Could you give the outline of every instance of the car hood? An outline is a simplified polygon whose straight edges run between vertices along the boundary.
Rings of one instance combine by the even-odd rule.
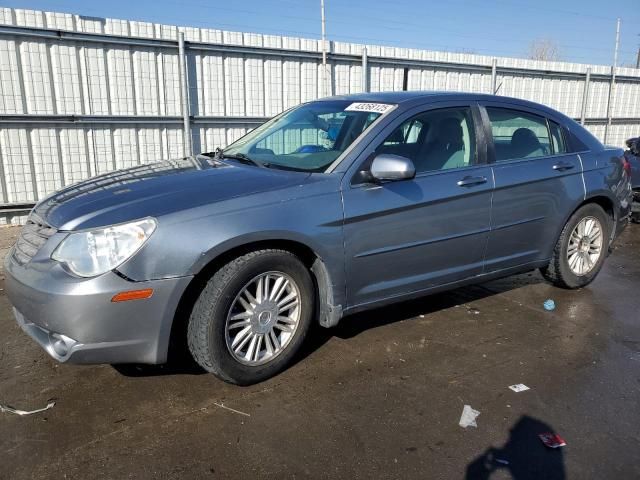
[[[195,156],[182,159],[153,163],[113,172],[86,180],[63,189],[46,198],[34,208],[34,213],[48,224],[60,230],[72,230],[98,227],[106,225],[120,223],[148,216],[158,216],[236,197],[285,187],[303,182],[309,174],[305,173],[262,168],[215,160],[205,156]]]

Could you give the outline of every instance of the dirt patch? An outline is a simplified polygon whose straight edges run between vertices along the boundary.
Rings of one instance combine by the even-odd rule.
[[[14,226],[8,226],[4,227],[0,227],[0,276],[4,270],[4,259],[10,249],[16,241],[20,231],[22,227]]]

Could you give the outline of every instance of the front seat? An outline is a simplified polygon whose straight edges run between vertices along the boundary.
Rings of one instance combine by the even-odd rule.
[[[416,166],[416,170],[421,171],[428,171],[455,168],[464,166],[464,147],[463,132],[460,120],[453,117],[448,117],[439,122],[438,133],[434,141],[425,148],[420,157]]]
[[[544,156],[544,151],[537,136],[531,129],[522,127],[517,129],[513,134],[511,140],[511,156],[514,158],[521,158],[541,156]]]

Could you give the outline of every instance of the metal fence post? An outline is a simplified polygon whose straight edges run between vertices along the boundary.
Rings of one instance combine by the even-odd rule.
[[[491,80],[491,94],[495,95],[496,93],[497,77],[497,59],[493,57],[492,61]]]
[[[584,126],[585,122],[586,115],[586,111],[588,100],[590,84],[591,68],[587,68],[584,86],[583,93],[580,124]]]
[[[611,70],[611,78],[608,98],[607,103],[607,122],[605,126],[604,139],[603,143],[607,144],[609,136],[609,133],[612,121],[612,115],[615,89],[616,83],[616,67],[612,65]]]
[[[368,61],[367,48],[363,46],[362,53],[362,92],[369,92],[368,77]]]
[[[178,35],[179,60],[180,66],[180,76],[182,108],[183,124],[183,143],[185,155],[189,156],[193,154],[191,135],[191,130],[188,93],[188,86],[184,37],[184,32],[179,32]]]

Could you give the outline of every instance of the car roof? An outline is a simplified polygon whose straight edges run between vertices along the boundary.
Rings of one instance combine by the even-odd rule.
[[[425,100],[438,101],[483,101],[495,101],[503,103],[515,104],[543,110],[549,113],[564,115],[544,105],[517,98],[496,95],[449,91],[388,91],[386,92],[372,92],[341,95],[323,98],[321,100],[345,100],[355,102],[368,102],[391,103],[401,105]]]
[[[431,102],[459,101],[464,102],[475,102],[490,101],[504,104],[505,108],[522,106],[531,109],[564,125],[585,144],[592,150],[598,150],[603,148],[602,144],[589,132],[565,114],[544,105],[526,100],[511,97],[478,93],[447,91],[390,91],[386,92],[370,92],[341,95],[324,98],[316,101],[344,100],[354,102],[387,103],[396,104],[403,109],[408,109],[421,104]]]

